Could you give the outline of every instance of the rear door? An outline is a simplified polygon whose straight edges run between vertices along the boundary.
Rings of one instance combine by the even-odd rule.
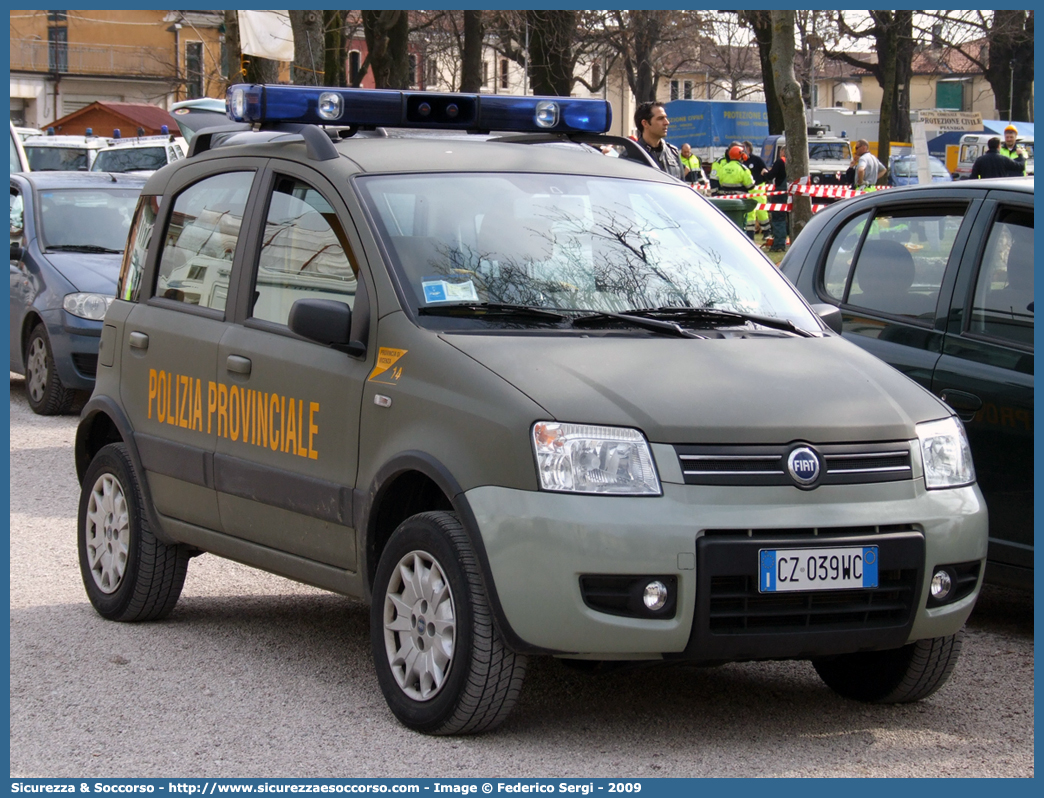
[[[1034,315],[1033,292],[1034,219],[1032,193],[991,192],[977,219],[956,281],[942,353],[933,376],[932,389],[958,411],[964,421],[969,437],[980,486],[986,498],[990,517],[990,560],[1024,568],[1032,568],[1033,542],[1033,449]]]
[[[349,571],[357,567],[352,498],[357,471],[360,406],[364,382],[372,366],[373,354],[358,358],[291,334],[286,322],[296,299],[314,298],[338,301],[353,307],[357,322],[362,320],[366,277],[359,259],[362,248],[351,215],[332,184],[316,171],[295,163],[274,160],[263,176],[262,206],[249,233],[249,263],[241,284],[235,324],[229,327],[218,348],[217,377],[219,387],[215,474],[223,531],[261,545]]]
[[[226,319],[228,300],[234,298],[235,282],[231,280],[232,270],[242,256],[238,243],[240,229],[249,204],[259,163],[248,158],[222,161],[218,172],[213,162],[196,164],[181,171],[169,188],[154,235],[161,235],[153,284],[142,287],[147,299],[134,305],[126,318],[121,339],[121,400],[134,428],[136,441],[156,509],[163,516],[214,530],[221,528],[213,477],[213,456],[217,430],[217,346],[229,323]]]

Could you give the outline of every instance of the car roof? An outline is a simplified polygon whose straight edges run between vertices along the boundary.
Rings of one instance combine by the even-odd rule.
[[[671,183],[680,182],[658,169],[623,158],[610,158],[586,145],[560,139],[536,144],[524,144],[494,136],[459,134],[433,134],[426,131],[396,131],[388,135],[360,135],[334,142],[333,146],[340,157],[335,161],[309,161],[304,143],[294,137],[273,137],[271,133],[236,133],[215,148],[177,162],[173,167],[180,168],[207,160],[246,157],[281,158],[314,165],[328,175],[335,170],[347,175],[364,173],[509,172],[612,176]],[[154,175],[155,184],[147,186],[147,193],[162,193],[164,183],[174,173],[169,167]]]
[[[108,145],[108,140],[100,137],[93,136],[89,137],[81,135],[48,135],[31,136],[24,141],[24,146],[80,146],[101,147]]]
[[[91,188],[142,188],[147,178],[141,175],[103,173],[99,172],[54,170],[52,171],[36,171],[18,174],[20,178],[32,184],[37,190]]]

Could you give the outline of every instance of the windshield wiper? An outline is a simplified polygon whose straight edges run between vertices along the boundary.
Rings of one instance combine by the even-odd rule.
[[[546,309],[532,306],[498,303],[455,303],[424,306],[418,309],[418,315],[479,318],[487,317],[504,318],[519,318],[563,322],[566,317],[559,313]]]
[[[797,326],[789,319],[772,317],[732,310],[722,310],[711,308],[670,307],[635,309],[628,312],[637,316],[647,316],[658,319],[673,320],[677,322],[701,322],[727,326],[741,322],[747,322],[774,329],[789,332],[802,337],[815,337],[814,334]]]
[[[86,252],[90,253],[113,254],[120,254],[124,251],[93,245],[53,245],[46,247],[48,251]]]
[[[699,335],[683,328],[676,322],[666,321],[628,313],[595,312],[580,317],[573,320],[572,324],[574,328],[592,327],[618,321],[652,331],[671,334],[678,337],[702,339],[706,336]]]

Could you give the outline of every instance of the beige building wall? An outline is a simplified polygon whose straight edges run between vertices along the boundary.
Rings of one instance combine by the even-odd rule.
[[[198,86],[200,96],[223,97],[222,35],[218,29],[222,12],[206,12],[155,10],[69,10],[62,12],[42,10],[10,10],[10,69],[12,118],[40,128],[97,100],[152,103],[169,109],[171,103],[188,98],[190,86]],[[189,59],[199,54],[201,66],[196,80],[187,81]]]

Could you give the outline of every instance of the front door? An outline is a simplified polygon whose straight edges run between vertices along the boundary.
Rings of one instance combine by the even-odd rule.
[[[352,498],[357,469],[360,402],[369,363],[295,335],[286,327],[291,307],[298,298],[324,298],[354,305],[363,274],[357,258],[362,249],[347,210],[331,185],[317,173],[294,164],[280,162],[262,177],[266,195],[264,221],[250,230],[252,269],[244,276],[236,323],[229,328],[218,346],[218,404],[215,476],[223,531],[261,545],[350,571],[357,567]]]

